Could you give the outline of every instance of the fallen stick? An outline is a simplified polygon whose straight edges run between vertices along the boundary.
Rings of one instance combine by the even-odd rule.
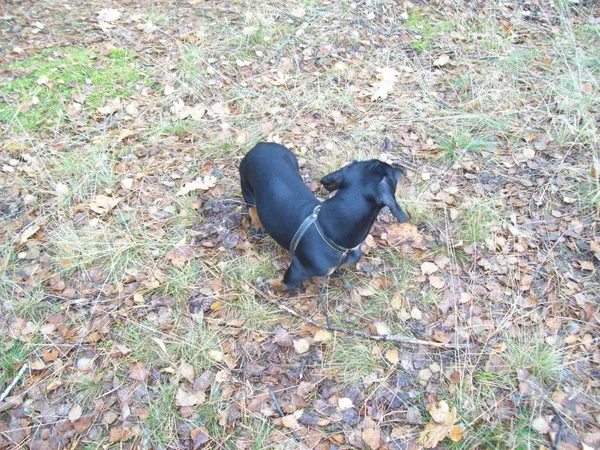
[[[25,363],[24,364],[19,371],[13,380],[0,396],[0,402],[1,402],[9,395],[11,391],[23,375],[29,364]]]
[[[476,344],[461,344],[443,343],[419,339],[408,336],[400,335],[374,335],[361,331],[343,328],[329,323],[323,324],[316,321],[308,317],[302,315],[277,301],[272,301],[262,292],[253,286],[251,287],[264,299],[276,305],[280,310],[320,328],[343,333],[345,334],[377,341],[396,342],[404,344],[417,345],[422,345],[440,348],[451,349],[472,349],[476,348]]]

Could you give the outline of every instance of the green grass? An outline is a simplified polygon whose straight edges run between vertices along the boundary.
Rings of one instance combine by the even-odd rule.
[[[68,186],[68,193],[61,198],[62,202],[70,205],[93,200],[94,194],[100,194],[105,189],[113,188],[117,182],[117,175],[113,172],[114,161],[109,153],[97,147],[79,147],[74,149],[52,154],[43,154],[42,159],[48,169],[45,175],[48,187],[54,192],[59,182]]]
[[[510,339],[506,340],[507,350],[502,355],[505,362],[511,370],[515,371],[519,369],[528,370],[538,379],[548,386],[555,382],[559,381],[565,372],[564,359],[565,356],[563,351],[556,347],[548,344],[541,339],[528,339],[524,338]]]
[[[64,273],[71,275],[78,271],[84,271],[94,267],[100,267],[103,271],[103,275],[108,282],[120,281],[125,277],[127,269],[148,269],[153,267],[152,262],[156,254],[165,255],[182,236],[182,230],[175,230],[159,239],[149,233],[151,230],[142,226],[135,226],[124,223],[107,223],[100,221],[95,227],[89,226],[78,227],[70,223],[65,223],[59,227],[49,231],[50,253],[55,264],[63,269]],[[189,282],[192,275],[184,273],[178,275],[172,288],[181,293],[182,286]]]
[[[156,448],[170,448],[177,440],[177,428],[182,419],[177,407],[175,403],[178,387],[176,383],[160,382],[151,389],[153,401],[148,402],[147,406],[150,414],[149,417],[140,424],[144,433]]]
[[[532,450],[542,448],[546,442],[536,431],[531,428],[527,419],[523,417],[519,417],[511,423],[488,424],[484,422],[483,424],[473,429],[468,429],[465,434],[465,438],[462,442],[454,443],[450,442],[448,448],[454,450],[480,449],[503,450]]]
[[[3,337],[0,341],[0,392],[5,388],[4,384],[12,381],[22,366],[27,360],[31,351],[27,344],[15,339],[9,340]]]
[[[135,85],[142,77],[133,52],[125,49],[111,49],[107,56],[98,55],[80,47],[68,47],[61,49],[53,49],[45,50],[25,60],[0,67],[2,71],[15,73],[14,79],[0,81],[0,96],[4,101],[0,102],[0,122],[7,124],[12,123],[14,127],[29,130],[43,129],[55,123],[66,111],[66,107],[71,101],[72,96],[85,94],[84,108],[93,111],[104,104],[104,100],[116,97],[126,98],[134,91]],[[38,84],[37,80],[44,75],[49,79],[48,85]],[[39,101],[33,105],[34,96]]]
[[[282,316],[278,309],[273,305],[258,301],[254,292],[239,292],[239,297],[235,300],[228,302],[231,317],[245,320],[244,327],[250,330],[263,330],[267,331],[272,330],[274,326],[281,322]],[[255,281],[249,281],[252,285]]]
[[[197,373],[209,368],[213,362],[208,356],[208,350],[219,350],[219,338],[218,331],[210,330],[207,326],[186,321],[173,328],[170,335],[154,332],[154,326],[149,323],[140,325],[134,324],[129,325],[125,328],[119,330],[116,334],[132,351],[128,356],[128,361],[148,363],[155,367],[163,368],[169,364],[179,365],[179,361],[184,361],[195,367]],[[164,343],[167,353],[157,343],[157,339]]]
[[[335,338],[331,346],[329,366],[338,370],[338,376],[339,382],[343,385],[353,385],[361,382],[364,377],[372,373],[377,367],[377,357],[373,353],[374,345],[367,341],[355,339],[343,339]]]
[[[268,242],[265,249],[261,249],[259,253],[255,252],[254,250],[247,252],[245,256],[229,262],[224,270],[224,275],[228,277],[234,285],[239,287],[243,284],[253,284],[260,277],[272,278],[276,276],[276,272],[273,268],[271,262],[276,255],[276,247],[272,242]]]
[[[458,240],[462,241],[465,245],[470,245],[481,242],[492,235],[492,232],[497,223],[500,216],[499,212],[492,202],[476,199],[471,199],[460,210],[460,215],[455,226],[455,232]]]
[[[439,34],[439,32],[446,32],[454,30],[451,21],[436,20],[427,12],[422,9],[412,9],[404,25],[407,29],[416,33],[422,37],[419,39],[413,38],[410,44],[413,49],[419,53],[433,48],[435,39]]]

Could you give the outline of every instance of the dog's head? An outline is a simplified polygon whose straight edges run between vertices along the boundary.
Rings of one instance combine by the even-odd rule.
[[[400,166],[393,166],[379,160],[374,159],[366,161],[355,161],[334,172],[331,173],[322,178],[321,183],[328,191],[342,190],[354,188],[358,188],[361,192],[372,200],[380,207],[388,206],[393,215],[402,223],[409,220],[408,216],[399,206],[396,201],[395,196],[396,189],[401,177],[406,175],[405,169]]]

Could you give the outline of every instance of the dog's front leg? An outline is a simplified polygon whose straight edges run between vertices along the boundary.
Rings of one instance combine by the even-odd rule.
[[[295,288],[312,275],[309,275],[304,267],[296,257],[294,257],[290,266],[283,277],[270,279],[262,278],[258,280],[259,287],[268,286],[277,291],[287,291]]]

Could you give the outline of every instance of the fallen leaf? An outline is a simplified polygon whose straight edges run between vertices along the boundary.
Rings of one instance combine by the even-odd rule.
[[[462,429],[459,425],[454,425],[457,419],[457,412],[454,406],[451,411],[446,401],[441,400],[437,406],[434,404],[429,404],[426,408],[433,420],[426,424],[417,441],[417,442],[427,449],[436,447],[440,441],[447,437],[456,442],[462,440]]]
[[[125,109],[126,112],[132,116],[138,116],[139,112],[138,106],[139,106],[138,102],[134,101],[133,101],[129,103]]]
[[[422,320],[422,313],[415,305],[411,310],[410,316],[414,319],[417,320]]]
[[[318,343],[323,342],[327,342],[331,340],[332,339],[332,335],[329,331],[321,329],[319,329],[315,334],[313,338],[313,341]]]
[[[32,370],[42,370],[46,368],[46,364],[42,360],[38,359],[36,359],[29,364],[29,368]]]
[[[281,421],[282,421],[283,426],[290,429],[297,429],[299,428],[299,424],[295,415],[289,415],[282,417]]]
[[[109,22],[114,22],[118,20],[121,16],[123,14],[119,11],[115,9],[111,8],[107,8],[97,12],[98,18],[101,21],[111,23]]]
[[[305,16],[306,15],[306,11],[304,8],[300,7],[293,9],[290,12],[292,16],[300,18]]]
[[[544,434],[548,433],[550,430],[550,426],[548,422],[544,417],[540,416],[539,416],[533,420],[531,425],[534,430],[543,435]]]
[[[302,338],[293,341],[293,346],[297,354],[302,354],[306,353],[309,349],[310,345],[308,341],[306,339]]]
[[[49,81],[48,77],[44,75],[41,75],[37,80],[37,84],[44,85],[46,85]]]
[[[217,181],[216,177],[211,175],[207,175],[202,178],[199,177],[195,180],[191,182],[185,183],[179,190],[176,194],[176,196],[182,196],[187,194],[195,190],[207,190],[215,186]]]
[[[179,388],[176,395],[176,400],[175,402],[177,406],[185,407],[188,406],[195,406],[204,403],[206,396],[204,392],[191,393],[186,390],[182,388]]]
[[[90,204],[90,209],[95,212],[102,215],[108,212],[116,206],[116,205],[123,199],[119,197],[115,198],[100,194],[98,194]]]
[[[421,271],[423,275],[430,275],[438,271],[439,269],[435,263],[429,262],[424,262],[421,266]]]
[[[400,291],[397,291],[393,296],[390,302],[390,304],[394,309],[399,310],[405,307],[405,303],[404,296]]]
[[[342,410],[346,410],[354,407],[353,401],[350,398],[344,397],[338,399],[338,407]]]
[[[119,140],[122,141],[137,134],[137,132],[136,130],[126,129],[122,129],[119,135]]]
[[[444,66],[450,62],[450,58],[448,55],[444,54],[443,54],[438,57],[438,58],[434,60],[433,64],[437,67],[441,67]]]
[[[205,444],[210,440],[207,430],[203,427],[197,427],[191,431],[190,436],[192,438],[192,442],[195,449],[199,448]]]
[[[69,194],[69,190],[68,186],[64,184],[59,182],[56,186],[55,188],[55,192],[57,196],[63,197]]]
[[[374,322],[374,326],[377,334],[381,336],[386,336],[391,334],[389,327],[383,322]]]
[[[72,422],[76,421],[77,420],[82,416],[82,412],[83,412],[82,408],[80,405],[76,404],[77,405],[72,406],[68,414],[68,419]]]
[[[387,68],[377,69],[381,73],[376,77],[380,80],[373,84],[374,90],[371,96],[371,100],[375,101],[379,99],[386,99],[390,93],[394,91],[394,85],[397,80],[398,72],[394,69],[385,67]]]
[[[195,378],[195,371],[194,367],[190,364],[184,361],[181,361],[178,373],[181,377],[185,378],[188,382],[193,383]]]
[[[164,341],[159,338],[153,337],[152,340],[156,343],[166,356],[169,356],[169,352],[168,352],[165,344]]]
[[[57,348],[53,348],[49,350],[47,349],[43,349],[42,352],[43,361],[47,363],[55,361],[58,357],[59,355],[59,351]]]
[[[208,356],[213,360],[216,362],[222,362],[224,358],[224,352],[223,352],[219,350],[209,350],[208,352]]]
[[[381,437],[379,428],[367,428],[363,431],[362,435],[364,442],[368,445],[371,450],[375,450],[379,449]]]
[[[431,286],[437,289],[443,289],[445,285],[445,282],[443,278],[439,276],[430,276],[429,279]]]
[[[385,357],[391,364],[395,365],[399,362],[400,358],[398,350],[396,348],[392,348],[392,349],[387,350],[385,354]]]
[[[19,242],[20,244],[24,244],[31,237],[40,229],[40,224],[37,222],[33,222],[22,231],[19,238]]]

